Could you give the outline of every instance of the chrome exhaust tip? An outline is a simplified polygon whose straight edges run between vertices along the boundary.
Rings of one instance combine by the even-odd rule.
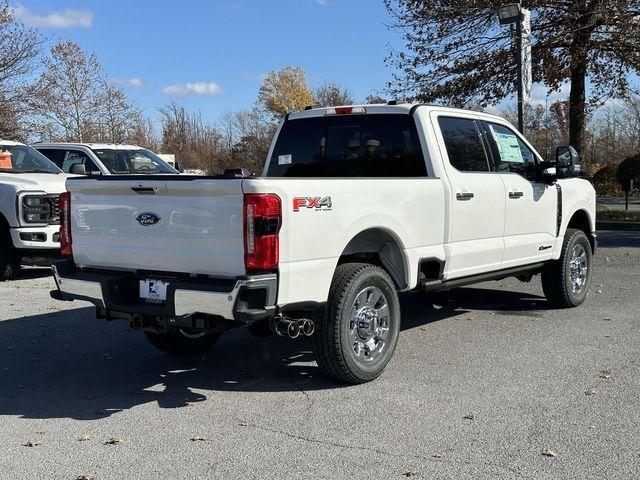
[[[292,339],[296,338],[300,335],[301,331],[300,326],[297,321],[290,320],[285,318],[281,316],[275,316],[270,322],[271,329],[279,336],[287,336]]]
[[[303,320],[299,320],[300,330],[302,334],[306,337],[308,337],[312,336],[315,330],[315,325],[313,321],[308,319],[301,319]]]
[[[297,338],[300,335],[301,331],[300,325],[296,322],[288,320],[287,321],[289,324],[287,328],[287,333],[290,338],[293,339]]]

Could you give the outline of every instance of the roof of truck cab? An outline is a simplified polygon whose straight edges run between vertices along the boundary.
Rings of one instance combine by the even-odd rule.
[[[5,140],[0,138],[0,144],[15,146],[25,146],[25,144],[18,142],[7,140]]]
[[[433,105],[417,103],[400,103],[396,104],[359,104],[331,107],[321,107],[290,113],[287,118],[291,120],[306,118],[319,117],[327,115],[330,109],[351,108],[364,108],[367,114],[407,114],[418,108],[423,109],[436,110],[440,112],[447,112],[453,115],[463,113],[471,113],[479,115],[489,118],[501,119],[501,117],[484,112]]]
[[[38,142],[32,145],[36,148],[57,147],[86,147],[92,149],[96,149],[100,150],[103,149],[126,150],[143,150],[143,148],[139,146],[134,145],[114,144],[92,143],[66,142]]]

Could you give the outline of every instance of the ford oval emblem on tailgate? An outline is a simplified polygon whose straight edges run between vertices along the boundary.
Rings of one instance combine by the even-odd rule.
[[[157,224],[162,220],[159,216],[153,213],[149,212],[144,212],[146,213],[142,213],[136,217],[136,221],[143,226],[152,226]]]

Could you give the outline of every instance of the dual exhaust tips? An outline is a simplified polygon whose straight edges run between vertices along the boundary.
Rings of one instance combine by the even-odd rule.
[[[301,335],[309,338],[315,332],[315,326],[313,321],[308,319],[298,319],[300,320],[286,318],[279,315],[270,320],[270,325],[272,330],[280,336],[287,336],[292,339],[298,338]]]

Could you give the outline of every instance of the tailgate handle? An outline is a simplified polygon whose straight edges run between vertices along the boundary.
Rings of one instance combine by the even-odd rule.
[[[132,187],[131,189],[135,192],[139,194],[155,194],[156,188],[152,187],[145,187],[139,186],[141,187]]]

